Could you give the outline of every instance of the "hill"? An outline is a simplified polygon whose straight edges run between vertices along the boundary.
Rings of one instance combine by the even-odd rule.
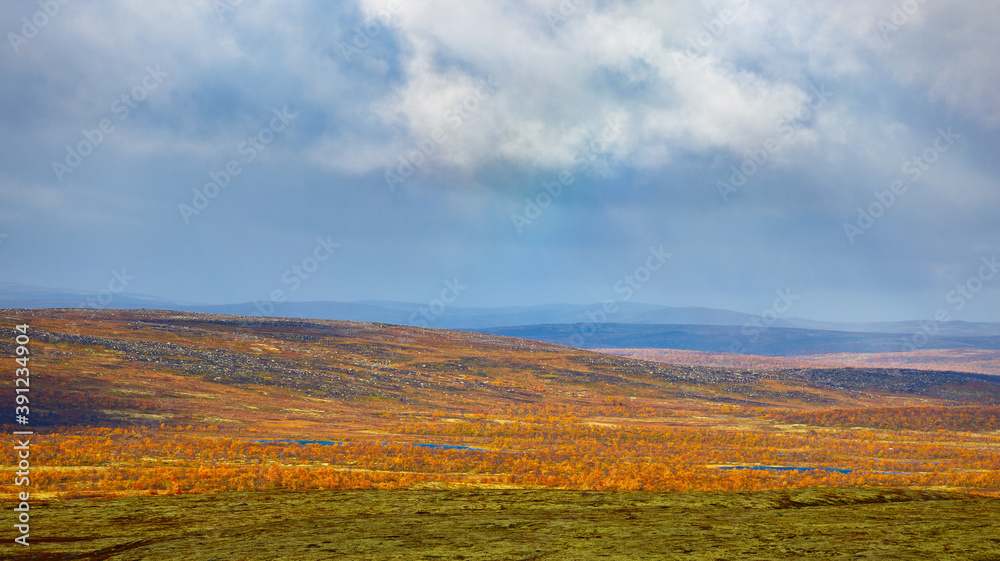
[[[476,330],[557,324],[578,324],[592,320],[600,305],[560,304],[496,307],[471,307],[454,304],[436,306],[431,314],[431,302],[357,301],[353,302],[319,301],[250,302],[215,304],[183,302],[145,295],[105,290],[94,292],[43,287],[0,281],[0,308],[36,309],[53,308],[118,309],[154,309],[215,314],[314,319],[330,319],[452,329]],[[633,302],[620,302],[613,316],[604,320],[620,324],[725,326],[752,329],[763,321],[762,317],[738,311],[692,306],[667,306]],[[926,322],[910,321],[871,323],[824,322],[792,317],[769,318],[768,327],[910,336],[922,332]],[[1000,323],[980,323],[952,321],[933,325],[935,336],[962,337],[1000,337]],[[740,340],[748,338],[741,333]]]
[[[335,411],[376,407],[381,409],[434,408],[467,412],[507,404],[600,404],[609,396],[626,396],[637,404],[664,402],[753,406],[809,407],[817,404],[855,406],[885,402],[1000,405],[1000,380],[969,374],[892,369],[790,368],[757,371],[662,364],[496,335],[352,322],[212,315],[182,312],[39,310],[17,312],[17,321],[30,323],[47,392],[40,392],[36,422],[52,425],[121,420],[152,423],[175,419],[288,424],[299,434],[312,425],[332,426],[319,421]],[[8,331],[0,352],[13,352],[13,332]],[[103,396],[109,402],[89,409],[79,405]],[[6,310],[7,323],[15,321],[12,311]]]
[[[610,323],[596,324],[565,324],[533,325],[480,329],[481,332],[591,349],[606,348],[635,348],[666,349],[775,356],[789,356],[843,353],[880,353],[897,352],[906,348],[906,336],[898,333],[853,332],[774,327],[747,332],[744,327],[703,325],[653,325]],[[976,336],[939,334],[922,342],[925,349],[977,349],[1000,350],[1000,335]]]
[[[842,367],[840,368],[905,368],[923,370],[946,370],[986,374],[1000,376],[1000,351],[975,349],[945,349],[887,353],[845,353],[814,355],[804,355],[792,357],[775,357],[667,349],[632,349],[609,348],[596,350],[600,352],[639,359],[656,361],[670,364],[763,370]]]
[[[666,537],[679,553],[718,554],[717,546],[689,534],[723,516],[775,527],[774,508],[795,508],[774,536],[758,528],[753,548],[732,550],[732,555],[779,559],[793,542],[798,556],[822,556],[865,527],[846,522],[863,510],[884,525],[884,516],[905,517],[938,501],[949,506],[946,520],[925,516],[908,528],[938,544],[987,531],[968,509],[989,518],[997,499],[975,498],[1000,496],[1000,380],[992,376],[957,372],[837,367],[768,369],[672,365],[487,334],[365,323],[154,311],[12,310],[0,310],[0,354],[14,370],[26,425],[3,425],[7,431],[31,429],[30,504],[42,528],[84,518],[90,521],[72,526],[88,534],[67,537],[45,530],[30,555],[48,558],[174,558],[183,546],[186,558],[209,558],[222,550],[235,557],[267,558],[254,540],[284,516],[296,516],[295,549],[311,550],[300,558],[384,558],[389,548],[410,544],[422,556],[454,557],[463,533],[447,534],[432,546],[387,529],[406,520],[406,536],[422,536],[417,525],[459,523],[470,529],[500,523],[504,532],[527,525],[533,515],[579,519],[606,501],[621,505],[600,515],[609,548],[619,536],[650,535],[643,519],[660,529],[671,512],[704,522]],[[335,547],[332,520],[359,519],[360,491],[398,492],[384,504],[407,503],[378,514],[361,505],[363,516],[390,516],[391,525],[363,524],[356,544]],[[781,537],[832,515],[844,523],[820,549]],[[13,477],[21,462],[9,446],[3,450],[3,499],[25,491]],[[532,550],[496,550],[500,555],[553,553],[568,546],[556,538]],[[977,539],[962,539],[961,551],[993,552],[996,548]],[[592,525],[573,523],[574,539],[597,538]],[[201,513],[183,517],[192,527],[177,527],[175,510]],[[559,522],[543,531],[571,527]]]

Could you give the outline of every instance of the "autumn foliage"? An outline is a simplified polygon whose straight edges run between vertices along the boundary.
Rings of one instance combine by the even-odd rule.
[[[439,413],[395,421],[386,440],[302,444],[265,438],[249,431],[229,435],[215,426],[74,429],[39,436],[32,486],[64,496],[212,492],[226,490],[297,489],[383,489],[466,486],[669,491],[722,490],[748,491],[811,486],[949,487],[990,493],[1000,487],[1000,436],[940,429],[913,432],[910,419],[926,419],[936,408],[821,411],[813,413],[770,413],[766,415],[787,423],[803,415],[820,422],[886,415],[881,424],[905,426],[905,431],[881,429],[821,429],[793,432],[778,431],[762,426],[755,430],[696,427],[673,424],[693,413],[637,409],[632,416],[609,417],[624,406],[574,407],[524,406],[453,417]],[[950,408],[947,423],[976,422],[974,408]],[[749,469],[755,466],[799,467],[796,471]],[[426,444],[464,446],[472,449],[433,447]]]
[[[793,423],[819,426],[864,427],[891,429],[967,431],[993,431],[1000,430],[1000,407],[978,406],[928,407],[882,407],[826,410],[809,412],[796,411],[766,413],[766,417],[786,423]]]
[[[32,313],[31,456],[30,489],[34,498],[276,489],[376,489],[460,487],[675,491],[727,490],[748,491],[813,486],[879,486],[953,489],[996,495],[1000,481],[1000,384],[979,375],[826,370],[813,377],[808,370],[760,374],[751,362],[726,368],[678,367],[487,335],[344,322],[232,317],[160,312],[58,310]],[[9,445],[0,452],[8,476],[18,463]],[[0,496],[13,497],[13,476],[0,481]]]

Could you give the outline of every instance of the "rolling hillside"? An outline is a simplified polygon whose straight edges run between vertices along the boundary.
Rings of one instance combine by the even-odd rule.
[[[578,327],[591,318],[600,305],[566,304],[496,307],[439,306],[432,315],[429,303],[379,301],[317,301],[253,302],[210,304],[175,301],[159,297],[125,292],[113,293],[108,290],[90,292],[34,286],[0,281],[0,308],[35,309],[58,308],[105,309],[153,309],[214,314],[337,320],[382,323],[451,329],[478,330],[535,327],[557,324],[574,324]],[[732,330],[706,331],[705,345],[714,345],[711,339],[723,334],[727,344],[735,341],[745,345],[747,337],[741,330],[762,324],[762,317],[738,311],[692,306],[668,306],[622,301],[608,322],[646,326],[682,325],[739,328],[736,338]],[[768,328],[792,328],[791,335],[798,336],[799,330],[874,334],[879,339],[889,335],[907,337],[922,331],[925,321],[906,321],[871,323],[828,322],[790,317],[773,319]],[[934,326],[936,336],[965,338],[1000,337],[1000,323],[981,323],[949,321]],[[960,339],[946,344],[969,344]],[[781,330],[770,335],[782,335]],[[644,331],[632,335],[643,336]]]
[[[532,325],[482,329],[481,332],[591,349],[606,348],[633,348],[666,349],[775,356],[790,356],[844,353],[879,353],[898,352],[905,348],[905,337],[913,334],[866,332],[856,332],[774,327],[756,330],[748,336],[743,327],[703,325],[654,325],[606,323],[600,325],[588,324],[566,324]],[[929,338],[922,346],[927,349],[975,349],[1000,350],[1000,335],[977,336],[940,334]]]
[[[638,404],[671,402],[796,407],[844,405],[855,406],[887,401],[1000,405],[1000,381],[987,376],[913,370],[821,368],[759,370],[671,365],[486,334],[335,321],[282,319],[156,311],[4,310],[5,323],[30,323],[35,347],[38,391],[36,420],[48,425],[120,421],[154,423],[174,419],[239,423],[269,421],[307,434],[313,426],[329,431],[351,415],[330,419],[333,412],[374,409],[395,411],[430,407],[469,411],[505,404],[599,404],[609,396],[626,396]],[[13,330],[7,326],[0,352],[12,352]]]
[[[343,558],[371,559],[402,546],[421,552],[416,558],[454,558],[466,532],[552,532],[538,547],[492,550],[476,558],[530,558],[543,551],[551,557],[598,536],[592,521],[598,515],[602,547],[609,552],[629,536],[655,534],[677,554],[736,555],[793,551],[822,558],[872,525],[852,523],[862,511],[873,520],[908,521],[898,534],[939,536],[958,551],[992,552],[996,544],[982,542],[1000,495],[1000,380],[993,376],[939,371],[827,367],[685,366],[634,359],[494,335],[342,321],[282,319],[156,311],[10,310],[0,310],[0,355],[13,368],[30,368],[30,391],[24,394],[29,424],[4,426],[7,431],[30,429],[32,547],[12,559],[125,558],[274,558],[276,554],[259,540],[281,522],[282,548],[302,559]],[[752,547],[720,550],[730,539],[692,541],[691,535],[735,517],[758,528]],[[26,490],[14,482],[19,459],[6,447],[0,496],[7,500]],[[837,520],[822,542],[802,539],[803,529]],[[879,531],[863,539],[874,544],[885,534]]]
[[[603,353],[670,364],[760,370],[800,369],[837,367],[846,368],[902,368],[924,370],[938,370],[966,372],[1000,376],[1000,351],[976,349],[946,349],[888,353],[846,353],[776,357],[668,349],[644,348],[606,348],[597,350]]]

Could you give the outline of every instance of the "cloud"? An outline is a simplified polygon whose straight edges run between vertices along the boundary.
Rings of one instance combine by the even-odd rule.
[[[804,85],[785,82],[727,64],[708,53],[689,53],[659,25],[677,12],[652,3],[594,5],[580,2],[570,13],[552,18],[559,6],[538,2],[517,10],[508,5],[483,0],[459,3],[428,0],[407,3],[388,25],[403,46],[399,55],[404,59],[401,83],[389,94],[373,103],[373,110],[401,134],[380,163],[387,168],[395,164],[401,145],[413,145],[444,130],[450,139],[433,159],[439,164],[470,171],[498,162],[550,169],[566,168],[606,128],[609,118],[622,123],[623,133],[607,150],[621,164],[655,168],[667,164],[674,152],[726,150],[739,154],[772,133],[782,119],[799,111],[811,96]],[[376,164],[370,147],[358,145],[359,157],[345,158],[339,169],[354,172],[365,171],[364,163]],[[371,18],[382,5],[375,0],[362,3]],[[483,83],[496,82],[496,92],[482,96]]]
[[[0,131],[0,230],[11,233],[2,250],[12,252],[16,233],[35,240],[70,239],[93,250],[99,275],[131,258],[155,270],[165,296],[173,286],[190,287],[181,297],[198,301],[197,286],[221,298],[268,289],[289,245],[330,234],[345,241],[344,261],[331,287],[314,285],[301,294],[406,298],[409,278],[435,288],[452,264],[511,304],[524,295],[586,301],[596,298],[631,264],[621,258],[656,242],[673,244],[679,270],[647,298],[712,305],[711,294],[759,312],[758,301],[791,284],[841,303],[860,293],[868,303],[905,288],[908,301],[925,298],[932,313],[949,285],[1000,242],[995,219],[1000,90],[998,9],[989,3],[892,0],[807,3],[790,0],[516,0],[361,0],[337,3],[242,1],[220,15],[212,2],[193,0],[165,6],[130,0],[68,3],[39,33],[15,52],[8,42],[0,52]],[[236,148],[282,106],[299,113],[293,124],[186,230],[176,208],[238,153]],[[60,183],[50,167],[105,118],[114,119],[114,132]],[[843,227],[901,177],[909,188],[854,244],[845,237]],[[521,234],[511,223],[565,169],[574,179]],[[932,147],[939,129],[951,127],[962,138],[912,182],[903,167]],[[148,68],[159,65],[169,75],[121,120],[111,105],[141,85]],[[0,12],[0,30],[17,32],[38,6],[28,2]],[[749,178],[724,200],[717,187],[745,165]],[[159,257],[195,259],[179,278]],[[74,256],[53,246],[34,250],[54,264]],[[384,173],[413,168],[406,181],[389,190]],[[73,270],[64,272],[50,284],[71,285]],[[386,293],[367,294],[374,276]],[[832,308],[803,301],[802,309]]]

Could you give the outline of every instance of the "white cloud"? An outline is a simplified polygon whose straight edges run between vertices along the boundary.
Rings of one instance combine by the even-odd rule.
[[[575,154],[604,129],[607,118],[618,114],[627,128],[610,149],[618,160],[633,165],[660,166],[671,151],[745,150],[774,132],[782,117],[799,109],[811,97],[800,87],[747,70],[737,70],[706,54],[678,62],[679,51],[667,45],[671,26],[663,23],[676,10],[653,4],[618,4],[599,9],[582,4],[555,27],[550,27],[544,11],[559,6],[536,4],[534,13],[491,1],[450,2],[426,0],[409,2],[391,25],[405,45],[405,79],[396,94],[374,105],[387,124],[401,126],[413,142],[430,136],[445,125],[449,109],[470,96],[484,76],[494,75],[501,84],[499,91],[482,102],[435,158],[444,164],[470,169],[500,158],[521,165],[557,168],[572,165]],[[369,14],[380,4],[366,1]]]
[[[971,0],[956,2],[939,2],[931,0],[883,0],[875,2],[856,0],[851,2],[809,4],[793,3],[786,6],[793,20],[802,19],[814,22],[801,35],[811,37],[802,43],[802,51],[815,60],[836,52],[839,63],[825,66],[827,72],[842,66],[850,66],[859,76],[868,71],[878,76],[887,75],[900,85],[922,91],[930,101],[942,103],[953,113],[993,129],[1000,127],[1000,68],[995,62],[995,53],[1000,52],[1000,8],[994,3]]]

